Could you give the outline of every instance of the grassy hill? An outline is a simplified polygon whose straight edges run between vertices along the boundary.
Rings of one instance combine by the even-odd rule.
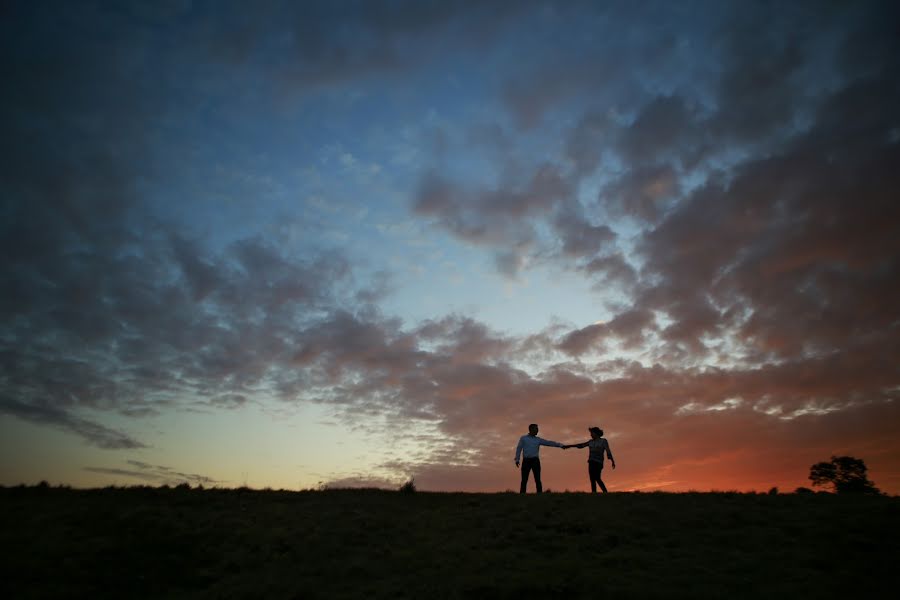
[[[0,543],[5,556],[0,591],[8,598],[68,597],[467,598],[557,597],[670,598],[790,598],[856,596],[899,587],[900,497],[840,497],[832,494],[626,493],[593,496],[579,493],[528,494],[401,493],[381,490],[272,491],[123,488],[80,490],[40,487],[0,488]]]

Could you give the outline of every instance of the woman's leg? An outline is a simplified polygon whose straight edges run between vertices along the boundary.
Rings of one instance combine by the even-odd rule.
[[[601,480],[602,466],[598,463],[590,460],[589,465],[589,477],[590,475],[592,493],[596,493],[596,487],[598,483],[605,492],[605,488]]]
[[[603,493],[607,493],[608,491],[602,479],[602,471],[603,467],[602,463],[594,463],[595,469],[595,478],[601,489]]]

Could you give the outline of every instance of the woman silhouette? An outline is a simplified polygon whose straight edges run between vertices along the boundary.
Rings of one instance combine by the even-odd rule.
[[[589,456],[588,460],[589,470],[589,475],[592,493],[596,493],[598,483],[603,493],[607,493],[608,491],[601,478],[604,461],[604,453],[608,456],[614,470],[616,465],[607,440],[603,437],[603,431],[597,427],[590,427],[589,430],[592,439],[582,443],[577,444],[563,445],[563,449],[574,447],[579,448],[589,447]]]

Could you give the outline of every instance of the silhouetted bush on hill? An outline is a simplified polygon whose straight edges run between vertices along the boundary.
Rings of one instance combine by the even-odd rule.
[[[867,477],[867,468],[863,460],[848,456],[832,456],[830,461],[814,464],[811,468],[809,478],[814,486],[823,485],[831,485],[835,493],[873,494],[877,495],[881,493]]]
[[[413,494],[417,492],[417,487],[416,489],[414,477],[410,479],[400,486],[398,491],[405,494]]]

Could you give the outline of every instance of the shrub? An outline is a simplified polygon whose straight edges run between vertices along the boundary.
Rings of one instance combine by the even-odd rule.
[[[410,479],[400,486],[398,491],[405,494],[411,494],[416,493],[417,489],[415,485],[414,478],[410,478]]]

